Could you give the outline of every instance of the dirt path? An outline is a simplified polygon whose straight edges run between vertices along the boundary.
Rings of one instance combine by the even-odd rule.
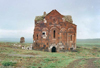
[[[8,56],[13,56],[24,57],[43,57],[40,55],[28,55],[16,54],[8,54]]]
[[[76,65],[83,59],[79,59],[77,60],[76,60],[71,63],[66,67],[68,68],[75,68],[75,64]]]
[[[96,68],[95,64],[92,62],[99,59],[100,61],[100,58],[90,58],[88,59],[79,59],[74,61],[67,66],[67,68]],[[78,64],[83,60],[87,61],[86,62],[83,66]]]
[[[93,61],[97,59],[98,58],[91,58],[93,59],[88,59],[87,63],[85,67],[86,68],[96,68],[93,62]]]

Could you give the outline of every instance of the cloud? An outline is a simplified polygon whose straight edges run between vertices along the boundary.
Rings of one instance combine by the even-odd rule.
[[[76,18],[75,22],[77,22],[77,38],[80,39],[93,38],[100,38],[100,30],[98,29],[100,29],[99,25],[100,25],[99,21],[100,21],[98,18],[100,18],[100,16],[98,15],[97,15],[93,17],[92,16],[88,16],[83,18],[83,17],[78,20]]]
[[[22,37],[29,38],[33,38],[33,27],[29,27],[29,28],[22,30],[8,30],[0,29],[0,38],[18,38]]]
[[[29,0],[31,1],[24,0],[24,2],[20,0],[15,0],[17,1],[12,0],[8,1],[2,0],[0,0],[0,38],[18,38],[23,36],[28,38],[32,38],[34,26],[33,20],[34,20],[35,16],[42,15],[45,10],[48,14],[51,10],[56,9],[62,14],[65,15],[72,15],[73,21],[77,26],[77,38],[81,38],[79,39],[86,38],[95,38],[99,37],[100,39],[100,29],[99,31],[100,27],[100,6],[99,8],[100,4],[100,0],[75,0],[71,1],[73,0],[68,1],[70,0],[65,0],[61,1],[61,0],[56,1],[52,0],[48,1],[50,0],[41,0],[43,1],[35,0]],[[31,26],[32,24],[33,26]]]

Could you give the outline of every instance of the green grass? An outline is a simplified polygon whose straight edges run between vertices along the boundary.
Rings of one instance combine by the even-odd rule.
[[[100,60],[96,60],[93,62],[97,68],[100,68]]]
[[[13,66],[17,63],[16,62],[6,61],[2,61],[2,65],[5,66]]]
[[[100,43],[76,43],[77,46],[89,47],[95,47],[93,46],[100,47]]]
[[[4,42],[0,43],[0,58],[1,62],[0,60],[0,65],[3,65],[2,62],[8,60],[10,61],[8,62],[15,61],[17,62],[15,67],[19,67],[23,65],[25,68],[36,68],[40,67],[45,68],[66,68],[69,64],[75,60],[83,58],[93,58],[100,57],[100,51],[99,53],[100,48],[100,44],[96,45],[98,44],[94,44],[92,43],[93,44],[86,43],[82,44],[84,43],[77,43],[77,46],[81,47],[76,49],[78,52],[69,52],[71,51],[67,52],[58,52],[54,53],[41,51],[31,50],[22,50],[21,48],[13,46],[14,44],[19,45],[23,45],[28,46],[31,44],[23,43],[25,44],[15,43],[2,43]],[[13,56],[9,56],[9,54],[15,54],[28,55],[32,55],[37,56],[35,55],[39,55],[42,57],[23,57]],[[81,67],[85,66],[83,65],[87,63],[85,62],[87,61],[83,60],[79,62],[78,65],[80,65]],[[95,61],[94,64],[95,62],[97,67],[98,65],[96,64],[100,61]],[[76,64],[76,68],[77,68],[77,66]]]
[[[84,62],[83,60],[81,61],[73,67],[78,68],[79,68],[79,66],[82,68],[84,68],[84,64],[87,62]]]

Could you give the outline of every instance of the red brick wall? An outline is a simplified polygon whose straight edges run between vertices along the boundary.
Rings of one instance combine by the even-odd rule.
[[[63,43],[61,44],[64,45],[65,49],[69,49],[73,46],[75,50],[76,48],[76,25],[68,22],[63,22],[62,17],[63,19],[63,15],[62,15],[58,12],[55,10],[52,11],[48,14],[45,16],[45,18],[47,22],[48,23],[44,23],[44,21],[40,22],[41,23],[37,23],[35,24],[34,33],[34,37],[33,38],[35,42],[37,45],[34,45],[34,49],[43,49],[41,48],[46,49],[47,49],[53,44],[58,45],[56,46],[60,46],[58,44],[59,42]],[[42,36],[42,32],[45,31],[46,33],[46,37],[45,40]],[[54,36],[54,29],[55,31],[55,39]]]

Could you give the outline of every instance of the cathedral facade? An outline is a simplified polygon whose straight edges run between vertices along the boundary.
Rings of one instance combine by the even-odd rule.
[[[35,25],[33,37],[34,44],[33,49],[42,50],[46,50],[52,52],[57,52],[65,50],[75,50],[76,48],[76,29],[77,25],[73,24],[73,21],[71,16],[69,15],[66,16],[61,14],[56,10],[53,10],[49,13],[47,15],[45,11],[44,14],[41,16],[36,16],[35,21]]]

